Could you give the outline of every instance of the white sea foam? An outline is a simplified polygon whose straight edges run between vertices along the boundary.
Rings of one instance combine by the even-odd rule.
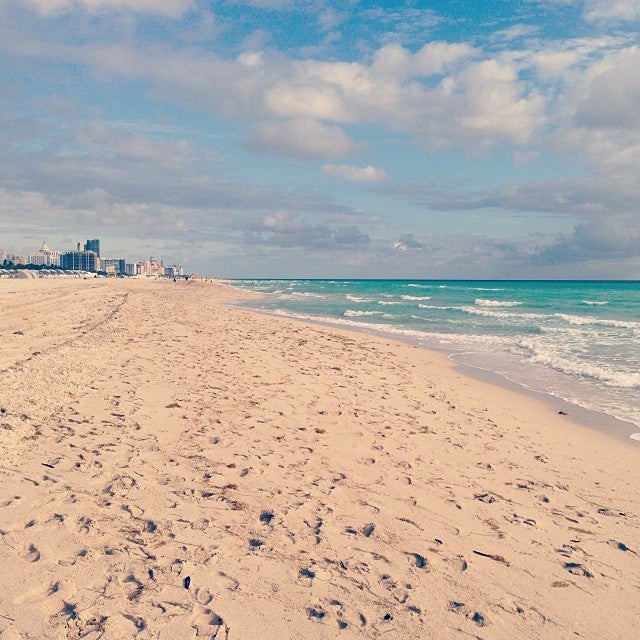
[[[369,298],[364,298],[351,294],[347,294],[346,297],[347,300],[354,302],[362,303],[373,302],[373,299]]]
[[[489,317],[506,319],[507,318],[516,318],[524,320],[530,320],[537,323],[543,321],[547,318],[551,318],[552,316],[540,314],[520,313],[515,313],[504,311],[499,311],[491,310],[491,308],[481,308],[468,306],[464,306],[459,308],[468,314]]]
[[[379,305],[390,306],[394,306],[401,305],[404,303],[400,301],[384,301],[380,300],[376,303]]]
[[[475,300],[475,304],[482,307],[511,307],[518,306],[522,304],[522,302],[516,301],[502,301],[486,299],[478,298]]]
[[[542,340],[522,338],[519,343],[531,352],[530,360],[569,375],[589,378],[600,382],[607,386],[625,389],[640,389],[640,372],[617,370],[589,361],[582,360],[567,354],[562,354],[559,349],[560,345]]]
[[[419,296],[403,295],[400,297],[404,300],[413,301],[423,301],[432,299],[432,297],[430,296]]]
[[[312,292],[298,291],[293,291],[289,293],[279,292],[277,291],[273,293],[279,293],[281,298],[286,300],[313,299],[325,299],[330,296]]]
[[[364,317],[380,315],[385,315],[380,311],[363,311],[346,309],[343,314],[346,317]]]
[[[554,314],[555,317],[560,318],[572,325],[587,325],[604,326],[622,328],[631,329],[635,331],[640,331],[640,322],[634,321],[624,321],[611,319],[564,314]]]
[[[590,306],[602,306],[607,305],[610,303],[607,301],[585,300],[582,300],[582,304]]]
[[[424,309],[448,310],[455,310],[459,308],[457,307],[450,306],[432,305],[428,305],[420,303],[417,307]]]
[[[403,328],[393,325],[357,320],[351,320],[346,317],[342,317],[311,315],[280,310],[275,310],[270,313],[276,315],[323,323],[343,326],[347,326],[359,329],[365,329],[374,333],[390,335],[417,340],[422,343],[434,345],[436,344],[441,345],[445,344],[449,345],[453,345],[457,344],[457,336],[451,336],[430,332],[412,329]],[[474,336],[483,342],[486,341],[484,337]],[[375,312],[383,317],[387,314],[380,312]],[[473,336],[466,336],[473,341]],[[349,314],[350,317],[358,317],[357,315],[353,316]],[[362,312],[353,312],[357,314]]]

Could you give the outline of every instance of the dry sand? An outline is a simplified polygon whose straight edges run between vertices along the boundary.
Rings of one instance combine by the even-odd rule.
[[[640,634],[639,447],[581,427],[532,399],[464,377],[441,355],[384,339],[250,313],[220,303],[236,294],[212,283],[117,281],[4,281],[0,281],[0,560],[0,638],[176,639],[199,637],[223,640],[357,638],[428,639],[633,639]]]

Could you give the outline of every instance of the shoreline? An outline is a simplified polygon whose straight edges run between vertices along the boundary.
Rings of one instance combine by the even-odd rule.
[[[460,640],[476,637],[504,640],[632,638],[640,611],[636,596],[640,578],[637,452],[635,446],[578,424],[535,399],[464,375],[443,354],[388,338],[243,310],[228,301],[231,289],[212,282],[80,282],[0,287],[0,336],[5,344],[0,356],[0,554],[5,570],[0,581],[0,632],[10,640],[34,637],[82,637],[91,640],[211,637],[239,640],[255,637],[271,640],[326,639]]]
[[[619,441],[635,446],[636,443],[640,444],[640,440],[633,436],[640,436],[640,427],[631,422],[622,420],[606,413],[583,407],[577,404],[551,394],[530,389],[518,382],[511,380],[505,376],[476,366],[458,363],[453,360],[456,367],[467,376],[531,397],[553,409],[558,415],[562,411],[569,420],[583,428],[607,435]]]
[[[640,426],[601,411],[588,408],[549,393],[532,389],[497,372],[477,366],[457,361],[449,350],[432,345],[424,345],[419,340],[409,337],[403,338],[395,334],[372,330],[366,326],[360,327],[352,325],[346,326],[325,320],[315,319],[310,316],[302,318],[292,314],[271,312],[252,307],[250,300],[228,300],[230,306],[269,317],[278,318],[325,327],[348,333],[362,334],[393,341],[442,355],[460,372],[476,380],[535,399],[564,416],[570,421],[590,430],[594,430],[633,446],[640,445]],[[224,285],[235,291],[246,292],[251,290],[233,287],[232,281],[223,281]],[[253,292],[256,299],[263,297],[261,293]]]

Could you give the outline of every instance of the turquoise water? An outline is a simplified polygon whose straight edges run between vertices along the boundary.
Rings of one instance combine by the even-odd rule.
[[[633,424],[632,430],[640,430],[640,282],[478,281],[364,280],[238,280],[231,284],[265,294],[263,298],[250,304],[262,311],[360,329],[411,341],[427,347],[443,350],[456,362],[497,374],[530,390],[544,393]]]

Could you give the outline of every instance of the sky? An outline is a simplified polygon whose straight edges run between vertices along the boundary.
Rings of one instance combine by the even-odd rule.
[[[0,248],[23,255],[45,242],[53,249],[68,250],[89,238],[100,238],[102,256],[132,261],[154,256],[204,276],[228,278],[493,278],[640,279],[640,2],[633,0],[470,0],[399,1],[251,0],[0,0]]]

